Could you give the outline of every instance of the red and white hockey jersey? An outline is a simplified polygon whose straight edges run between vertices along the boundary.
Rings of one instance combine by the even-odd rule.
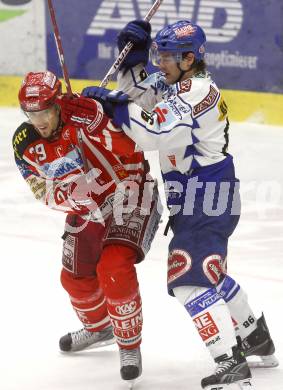
[[[99,216],[106,217],[111,213],[113,196],[117,187],[120,182],[129,180],[141,183],[145,175],[145,165],[144,154],[140,151],[136,151],[134,142],[123,133],[123,131],[113,126],[107,116],[102,128],[92,130],[83,124],[79,127],[72,125],[63,125],[58,139],[51,142],[41,137],[31,123],[23,122],[16,131],[13,137],[13,146],[16,163],[22,175],[30,187],[36,198],[51,208],[67,212],[83,214],[95,213],[99,207]],[[74,189],[73,183],[81,186],[80,190],[82,198],[82,203],[71,202],[70,189]],[[90,184],[87,184],[85,170],[91,171]],[[80,132],[82,144],[79,140],[78,132]],[[85,197],[89,202],[83,203]]]

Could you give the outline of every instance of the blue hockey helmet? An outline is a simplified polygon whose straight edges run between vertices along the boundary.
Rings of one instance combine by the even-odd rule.
[[[165,27],[157,33],[152,45],[151,54],[152,61],[158,63],[158,52],[169,52],[177,56],[177,60],[180,61],[182,57],[182,53],[188,52],[192,52],[195,56],[196,62],[200,61],[204,58],[205,50],[206,36],[202,28],[196,24],[194,24],[188,20],[181,20]]]

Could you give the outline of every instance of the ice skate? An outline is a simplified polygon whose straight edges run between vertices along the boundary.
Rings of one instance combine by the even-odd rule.
[[[252,389],[251,378],[251,373],[249,367],[242,351],[236,346],[232,348],[233,354],[230,358],[226,355],[223,355],[215,359],[217,366],[214,374],[202,379],[201,384],[202,388],[206,390],[215,390],[234,389],[245,390]],[[230,387],[232,383],[234,386]]]
[[[255,360],[248,362],[249,366],[253,368],[258,367],[262,367],[266,368],[275,367],[279,365],[278,359],[274,356],[275,347],[270,335],[266,322],[264,315],[262,315],[257,321],[257,328],[248,336],[242,340],[238,335],[238,342],[241,349],[244,353],[246,357],[257,356],[261,359],[259,361],[255,361]]]
[[[98,332],[91,332],[83,328],[77,331],[69,333],[65,335],[61,338],[59,342],[60,350],[64,352],[71,352],[80,351],[85,349],[89,347],[96,348],[101,347],[115,343],[115,339],[113,333],[112,326],[110,326]]]
[[[133,387],[137,378],[141,375],[142,371],[142,359],[141,354],[139,346],[138,348],[129,350],[120,348],[119,353],[120,351],[120,366],[121,366],[120,370],[121,378],[126,381],[127,381],[129,388],[129,389],[133,389]]]

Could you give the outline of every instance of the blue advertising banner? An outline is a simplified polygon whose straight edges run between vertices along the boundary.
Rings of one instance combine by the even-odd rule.
[[[152,19],[153,35],[165,25],[181,19],[188,19],[201,25],[207,34],[206,60],[208,67],[220,87],[227,89],[246,90],[262,92],[283,93],[283,35],[282,31],[283,9],[283,1],[273,0],[164,0],[156,14]],[[56,15],[65,53],[65,59],[70,73],[70,77],[82,79],[102,79],[117,56],[116,36],[126,23],[137,18],[143,18],[152,4],[152,0],[53,0]],[[61,73],[50,20],[48,10],[46,10],[47,42],[47,65],[49,69],[60,75]]]

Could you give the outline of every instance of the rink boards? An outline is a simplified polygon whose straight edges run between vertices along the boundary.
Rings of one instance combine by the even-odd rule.
[[[283,117],[282,113],[283,101],[283,95],[281,94],[262,93],[246,91],[226,90],[221,90],[228,106],[230,119],[234,121],[244,121],[277,125],[283,125]],[[18,105],[17,96],[18,91],[22,79],[21,77],[7,76],[0,76],[0,106],[12,106],[14,107]],[[99,81],[87,80],[71,80],[72,87],[73,91],[80,92],[83,87],[90,85],[99,85]],[[113,82],[109,84],[109,88],[115,88],[115,83]]]

